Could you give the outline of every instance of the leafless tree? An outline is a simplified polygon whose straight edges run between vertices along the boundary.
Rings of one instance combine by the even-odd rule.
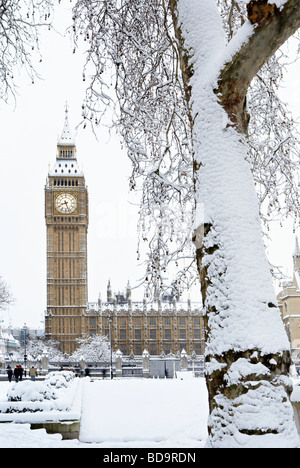
[[[298,443],[288,396],[291,390],[288,374],[290,361],[289,347],[280,318],[262,239],[259,212],[266,223],[275,215],[293,214],[297,226],[299,222],[299,162],[298,137],[293,120],[277,93],[285,58],[280,48],[300,27],[300,0],[253,0],[248,3],[241,0],[114,0],[77,0],[73,11],[75,43],[79,44],[81,37],[88,45],[84,79],[89,79],[86,98],[83,108],[83,118],[97,124],[108,104],[115,106],[114,122],[126,147],[133,166],[131,186],[142,188],[141,219],[141,236],[149,246],[146,279],[152,281],[157,289],[163,286],[163,273],[171,260],[184,263],[179,280],[186,277],[195,254],[191,250],[191,218],[193,223],[196,258],[204,307],[206,330],[207,381],[210,407],[209,442],[212,446],[251,446],[256,443],[292,446]],[[113,101],[111,87],[117,97]]]
[[[13,298],[8,286],[1,276],[0,277],[0,309],[5,309],[13,302]]]
[[[18,76],[21,72],[25,72],[33,83],[38,75],[35,60],[40,61],[42,60],[39,47],[39,32],[42,27],[50,27],[53,0],[0,0],[0,99],[6,101],[12,96],[15,98],[18,82]]]
[[[114,122],[119,131],[121,139],[128,149],[128,155],[132,162],[133,171],[130,180],[130,188],[142,191],[139,228],[141,244],[138,248],[138,259],[145,243],[148,251],[144,279],[157,290],[164,288],[164,273],[170,264],[177,262],[177,287],[191,285],[195,280],[195,268],[191,235],[194,205],[193,180],[193,153],[191,133],[192,117],[188,110],[188,96],[182,78],[187,76],[189,67],[182,73],[178,43],[175,36],[173,19],[170,13],[171,2],[164,0],[126,2],[111,2],[99,1],[91,3],[83,0],[76,2],[74,10],[74,35],[76,45],[81,41],[89,43],[86,67],[83,73],[83,79],[90,78],[83,110],[83,118],[97,125],[108,107],[115,109]],[[286,56],[281,50],[265,63],[249,85],[247,100],[248,110],[251,117],[248,127],[249,157],[260,203],[260,215],[267,229],[274,218],[282,219],[288,214],[293,216],[297,225],[299,201],[299,169],[298,132],[293,117],[278,96],[284,66],[287,61]],[[218,1],[228,42],[247,19],[246,1]],[[118,100],[113,101],[112,87]]]
[[[110,346],[108,338],[104,336],[100,335],[90,336],[91,337],[82,338],[77,340],[78,345],[78,349],[72,354],[70,359],[74,361],[80,361],[82,355],[87,362],[108,362],[110,358]]]

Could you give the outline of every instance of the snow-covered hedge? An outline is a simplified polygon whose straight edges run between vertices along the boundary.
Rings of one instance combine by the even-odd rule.
[[[9,389],[7,393],[8,401],[14,402],[21,401],[33,402],[37,401],[41,402],[45,400],[57,399],[57,394],[50,386],[43,382],[24,381],[15,384],[11,387]]]
[[[0,413],[14,413],[52,411],[54,410],[63,411],[68,411],[70,404],[70,395],[68,389],[71,385],[75,375],[71,372],[64,371],[62,372],[52,372],[46,376],[45,381],[41,382],[28,380],[14,384],[10,387],[7,393],[7,402],[0,402]]]
[[[73,380],[74,376],[74,372],[65,371],[61,371],[59,372],[52,372],[48,374],[45,378],[45,383],[46,381],[47,385],[53,386],[57,388],[68,387],[69,383]]]
[[[0,402],[0,413],[21,413],[45,411],[50,411],[56,408],[55,402],[58,398],[58,395],[55,389],[43,382],[33,382],[29,380],[14,384],[9,389],[7,393],[7,402]]]

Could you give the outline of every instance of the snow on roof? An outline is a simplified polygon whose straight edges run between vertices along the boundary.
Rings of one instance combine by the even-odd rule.
[[[87,305],[87,313],[95,312],[99,312],[116,311],[116,313],[123,311],[128,311],[130,310],[135,313],[139,311],[143,312],[145,308],[147,312],[153,311],[158,312],[161,310],[163,313],[176,310],[177,314],[183,311],[189,311],[188,303],[178,302],[177,301],[175,310],[172,303],[161,303],[160,308],[157,302],[152,302],[144,304],[143,302],[137,302],[133,301],[131,304],[127,303],[121,304],[116,304],[104,302],[100,303],[100,305],[96,302],[89,302]],[[189,309],[193,312],[197,312],[202,310],[202,304],[198,302],[192,302]]]
[[[58,158],[53,168],[49,173],[49,176],[63,176],[61,177],[70,176],[83,176],[83,172],[82,171],[79,167],[76,159],[60,159]]]
[[[3,341],[6,345],[18,347],[20,346],[20,342],[16,339],[15,339],[11,333],[7,332],[2,332],[2,336],[1,337]]]
[[[54,177],[60,176],[63,177],[74,177],[83,176],[82,168],[80,169],[77,162],[76,153],[76,149],[75,140],[72,134],[71,134],[68,117],[68,109],[66,105],[64,127],[61,136],[58,140],[57,147],[57,152],[56,161],[54,167],[50,170],[48,175]]]

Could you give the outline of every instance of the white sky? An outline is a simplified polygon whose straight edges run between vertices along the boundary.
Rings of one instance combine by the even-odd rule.
[[[7,323],[9,318],[14,326],[28,325],[34,327],[40,326],[46,306],[46,231],[44,215],[44,188],[49,166],[55,163],[57,138],[63,129],[65,101],[69,103],[69,118],[71,130],[81,121],[81,108],[85,84],[82,80],[82,69],[83,59],[81,53],[72,54],[72,47],[68,39],[48,31],[43,35],[42,46],[43,61],[38,70],[43,79],[32,85],[26,77],[19,77],[19,95],[16,108],[0,102],[0,210],[1,218],[0,243],[0,275],[7,281],[16,300],[7,313],[0,313],[0,318]],[[137,268],[136,251],[137,238],[136,227],[138,207],[129,204],[128,179],[131,170],[130,163],[115,136],[110,138],[106,129],[102,127],[99,132],[97,141],[91,131],[80,128],[76,136],[78,164],[83,167],[89,194],[88,270],[89,278],[89,301],[97,301],[99,291],[106,300],[106,287],[109,277],[114,291],[123,290],[130,279],[132,286],[141,275]],[[284,229],[277,228],[271,231],[272,241],[269,246],[270,262],[284,267],[287,274],[292,273],[292,255],[295,237],[288,222]],[[288,76],[287,91],[283,90],[285,99],[290,101],[295,116],[300,116],[300,91],[297,83],[300,69],[298,64],[292,66]],[[60,7],[57,27],[63,32],[71,17]],[[133,293],[133,299],[141,299],[140,295]],[[198,296],[191,299],[199,300]]]

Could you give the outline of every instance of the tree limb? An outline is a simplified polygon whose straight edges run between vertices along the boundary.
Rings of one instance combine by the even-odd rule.
[[[261,68],[289,37],[293,35],[300,26],[300,0],[288,0],[281,11],[276,5],[268,3],[267,0],[252,0],[247,6],[248,18],[251,23],[256,25],[253,33],[249,39],[226,65],[221,72],[216,92],[220,97],[220,102],[233,122],[241,132],[246,133],[249,121],[249,117],[246,111],[246,96],[248,88],[252,80]]]

